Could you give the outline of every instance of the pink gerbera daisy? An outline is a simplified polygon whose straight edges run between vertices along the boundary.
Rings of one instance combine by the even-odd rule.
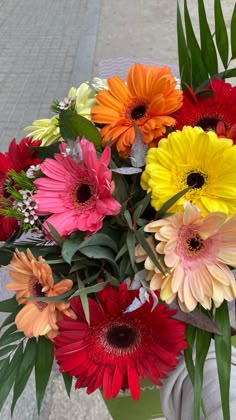
[[[44,216],[52,214],[44,223],[44,226],[47,230],[47,222],[53,225],[61,236],[67,236],[75,230],[86,231],[94,233],[102,227],[102,222],[105,216],[118,214],[121,206],[111,195],[114,189],[114,183],[112,180],[112,172],[108,167],[110,160],[110,148],[106,147],[101,156],[100,160],[98,160],[94,145],[84,138],[80,142],[82,156],[82,160],[77,162],[70,156],[65,156],[66,143],[60,145],[61,154],[55,154],[55,159],[46,159],[41,166],[41,170],[46,177],[35,180],[37,190],[34,196],[36,201],[38,202],[37,215]]]
[[[138,400],[140,393],[140,387],[139,378],[147,378],[158,386],[162,385],[161,380],[167,377],[167,373],[174,369],[182,350],[187,347],[184,337],[185,325],[172,318],[176,311],[170,311],[165,304],[158,305],[153,309],[153,301],[150,295],[150,301],[143,304],[138,300],[138,291],[128,290],[126,284],[122,283],[118,290],[109,285],[97,294],[97,301],[88,298],[90,314],[90,325],[86,321],[80,297],[72,298],[70,303],[77,317],[76,321],[65,316],[63,320],[58,322],[60,332],[54,342],[56,348],[55,355],[61,371],[77,378],[75,388],[86,387],[88,395],[101,386],[106,399],[116,397],[120,390],[130,389],[132,399]],[[135,310],[132,305],[135,300]]]
[[[198,302],[206,309],[211,309],[212,299],[216,307],[220,306],[224,299],[230,301],[236,299],[236,284],[234,276],[228,265],[236,268],[236,214],[230,217],[220,212],[213,212],[201,219],[201,211],[194,206],[188,203],[185,207],[183,212],[179,212],[168,218],[152,222],[145,226],[145,231],[155,233],[155,238],[160,241],[156,247],[157,253],[164,254],[165,265],[171,269],[163,276],[148,257],[145,262],[145,268],[153,272],[150,285],[154,290],[161,289],[160,297],[168,303],[172,302],[177,295],[180,306],[183,310],[192,311],[196,306]]]

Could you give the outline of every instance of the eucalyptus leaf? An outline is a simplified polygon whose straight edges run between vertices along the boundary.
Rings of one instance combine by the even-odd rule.
[[[48,227],[49,233],[53,240],[61,247],[63,246],[64,240],[57,231],[53,225],[48,222],[46,222]]]
[[[204,313],[197,308],[190,312],[182,312],[176,302],[172,302],[170,305],[171,310],[172,309],[177,309],[178,311],[174,316],[174,318],[179,320],[194,327],[213,333],[221,335],[222,334],[221,332],[213,320],[210,318]]]
[[[80,287],[71,297],[72,298],[79,296],[81,297],[81,296],[86,294],[87,295],[92,293],[96,293],[104,289],[105,286],[111,282],[107,281],[103,281],[105,282],[100,282],[95,285],[86,287],[82,287],[83,283],[82,283]]]
[[[163,268],[158,261],[152,249],[148,243],[143,233],[139,231],[136,230],[135,233],[136,238],[138,243],[140,244],[147,254],[154,264],[160,271],[164,276],[165,274],[164,270]]]
[[[109,248],[98,246],[88,246],[81,249],[80,248],[80,252],[90,258],[107,261],[111,266],[113,269],[115,276],[119,275],[118,274],[118,267],[116,263],[115,262],[115,253]]]
[[[144,136],[142,132],[137,125],[133,121],[133,124],[135,132],[135,138],[131,148],[130,158],[132,166],[136,168],[141,168],[146,165],[145,164],[146,156],[148,148],[148,146],[145,142]]]
[[[77,233],[76,237],[70,238],[72,237],[67,238],[64,242],[62,248],[62,255],[65,261],[69,264],[71,264],[71,262],[72,258],[79,248],[84,239],[84,233],[82,232],[75,232]]]
[[[158,210],[155,216],[155,220],[156,218],[157,220],[163,218],[169,209],[182,197],[192,188],[190,187],[188,187],[183,190],[179,192],[172,197],[164,203],[160,210]]]
[[[141,168],[133,167],[121,167],[119,168],[112,169],[112,173],[113,172],[124,175],[131,175],[143,172]]]
[[[79,250],[83,249],[84,247],[91,246],[102,246],[111,248],[114,252],[117,252],[117,245],[115,241],[108,235],[104,233],[97,232],[96,234],[92,235],[82,242],[80,244]]]
[[[90,324],[90,318],[89,305],[87,293],[81,293],[80,300],[81,298],[81,302],[85,316],[85,318],[88,324]],[[80,279],[78,275],[77,274],[77,279],[79,290],[84,290],[84,285],[82,281]]]
[[[136,240],[135,233],[132,231],[130,229],[127,233],[126,240],[127,247],[130,258],[130,262],[132,267],[135,273],[137,270],[135,263],[135,248]]]

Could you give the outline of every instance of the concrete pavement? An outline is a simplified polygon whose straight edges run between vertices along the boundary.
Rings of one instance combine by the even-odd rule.
[[[163,64],[177,65],[176,17],[176,0],[39,0],[0,0],[0,150],[5,152],[11,139],[15,137],[19,140],[26,134],[21,130],[36,118],[46,118],[50,115],[49,108],[54,98],[63,98],[72,85],[77,86],[82,82],[98,74],[100,60],[121,57],[146,57]],[[111,419],[98,392],[87,398],[84,391],[73,391],[71,402],[66,395],[55,367],[48,387],[40,420],[47,420],[80,420]],[[37,420],[34,392],[34,381],[32,377],[29,386],[17,405],[13,420]],[[221,0],[228,26],[235,0]],[[188,1],[193,20],[197,25],[196,0]],[[10,400],[1,413],[1,420],[10,420]],[[213,0],[205,1],[211,22],[213,14]]]

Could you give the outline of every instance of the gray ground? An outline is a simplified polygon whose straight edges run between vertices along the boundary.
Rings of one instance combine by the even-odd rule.
[[[63,98],[72,85],[77,86],[82,82],[98,74],[98,64],[104,59],[122,57],[146,57],[162,64],[176,65],[177,61],[176,28],[176,0],[33,0],[0,0],[0,150],[5,152],[11,139],[15,136],[19,141],[24,135],[22,128],[38,118],[46,118],[50,115],[49,110],[53,98]],[[111,419],[98,392],[89,397],[82,391],[72,393],[71,401],[67,398],[61,381],[55,368],[48,387],[40,419],[47,420],[80,420]],[[38,419],[35,407],[34,382],[32,378],[26,391],[17,405],[13,420],[33,420]],[[222,5],[228,26],[235,0],[222,0]],[[195,23],[196,21],[197,0],[189,0],[188,4]],[[1,420],[10,420],[9,400],[1,414]],[[211,22],[213,14],[213,0],[207,0],[205,3]],[[2,276],[2,293],[0,299],[4,298],[4,280]],[[182,7],[183,1],[179,1]]]

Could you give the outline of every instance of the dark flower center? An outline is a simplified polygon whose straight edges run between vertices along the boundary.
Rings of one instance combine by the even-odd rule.
[[[112,326],[107,332],[107,340],[110,345],[114,347],[123,349],[128,348],[137,342],[137,332],[134,328],[127,325],[115,325],[117,326]]]
[[[146,110],[146,105],[142,105],[144,104],[140,105],[139,105],[134,108],[131,112],[131,117],[133,120],[137,120],[142,118],[145,114]]]
[[[204,175],[198,172],[192,172],[187,176],[187,180],[186,181],[188,186],[194,188],[200,188],[204,185],[205,181]]]
[[[42,290],[43,288],[42,284],[39,281],[37,277],[32,277],[30,282],[29,289],[30,293],[30,297],[35,297],[39,298],[47,296]],[[41,312],[46,306],[47,308],[47,304],[46,302],[34,301],[33,302],[38,308]]]
[[[204,131],[211,130],[215,130],[218,122],[219,122],[219,119],[214,117],[205,117],[207,118],[203,118],[196,122],[195,126],[200,126]]]
[[[189,251],[192,252],[196,252],[201,250],[204,246],[204,242],[202,238],[201,238],[198,234],[193,237],[190,237],[187,241],[187,246]]]
[[[87,201],[91,198],[92,194],[91,195],[91,190],[88,184],[81,184],[78,189],[77,192],[77,198],[79,202],[79,203],[83,203]]]

